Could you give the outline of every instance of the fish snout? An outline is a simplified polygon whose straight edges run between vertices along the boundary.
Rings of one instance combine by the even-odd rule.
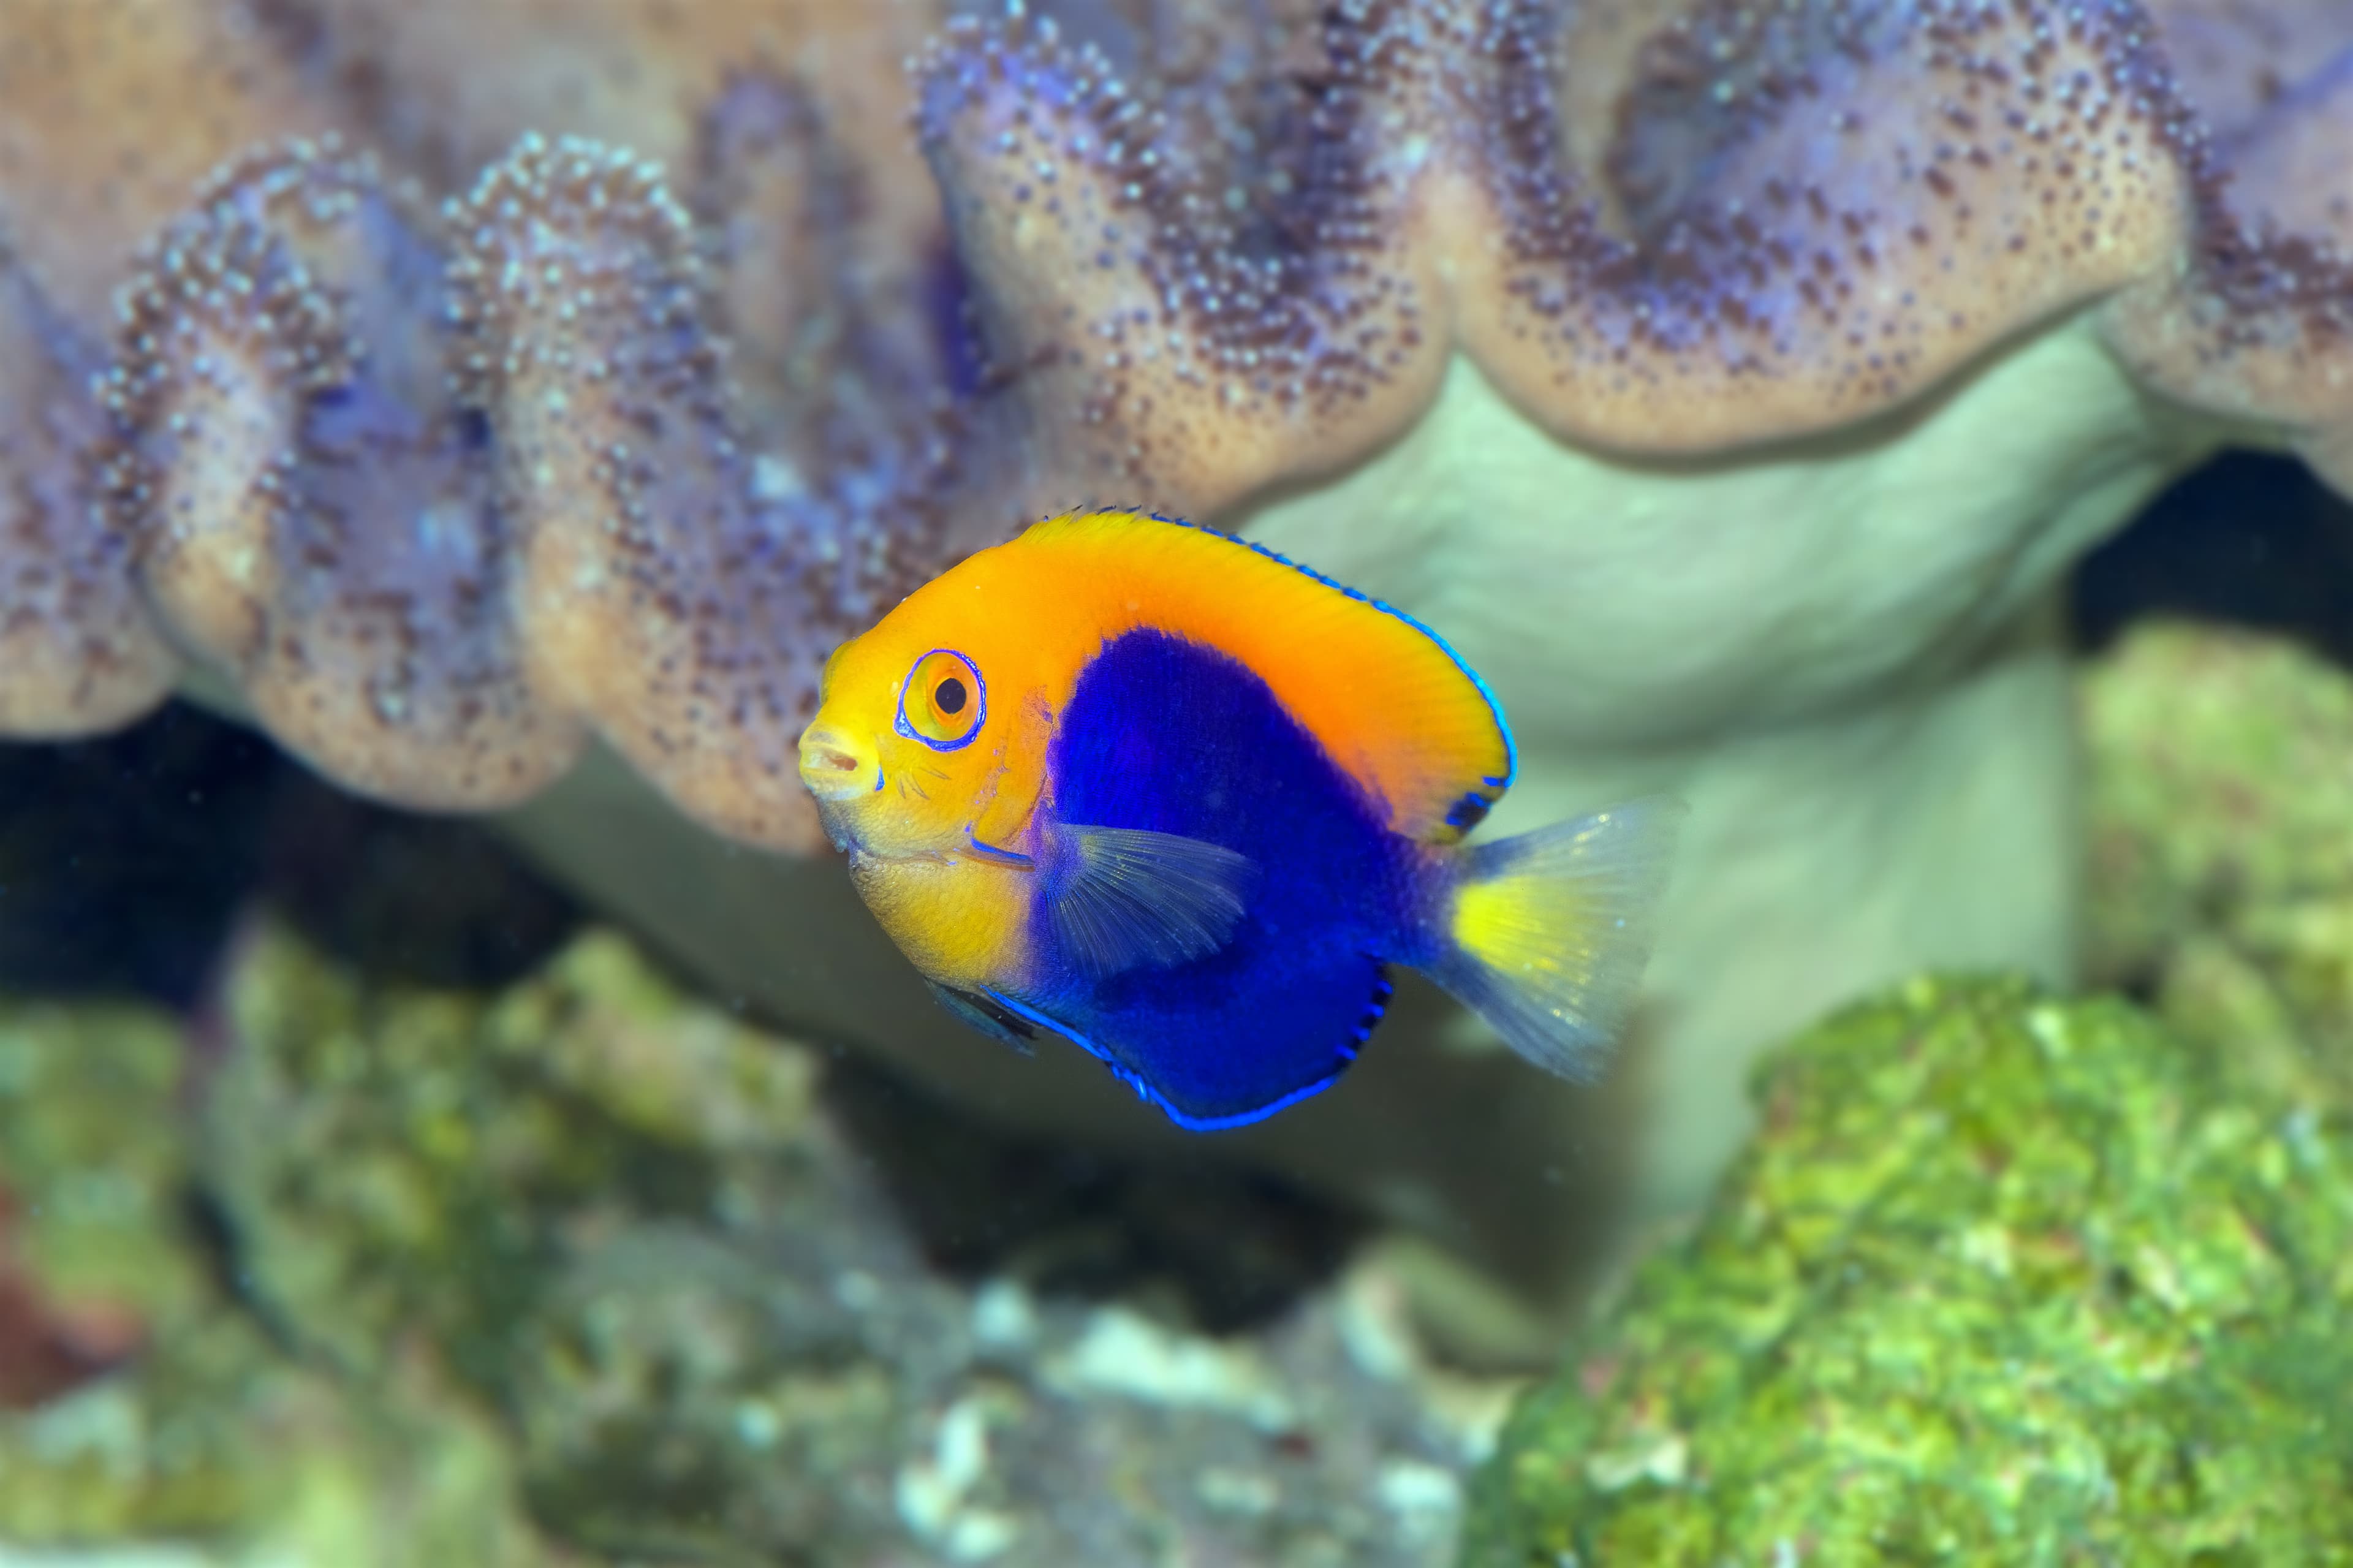
[[[875,786],[880,768],[879,761],[841,732],[821,724],[812,724],[798,741],[798,771],[805,786],[821,802],[837,802],[871,792]]]

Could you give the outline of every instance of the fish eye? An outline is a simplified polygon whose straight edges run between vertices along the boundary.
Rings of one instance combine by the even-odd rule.
[[[955,750],[969,742],[986,721],[987,689],[974,663],[953,649],[935,649],[917,660],[902,686],[894,728],[938,751]]]

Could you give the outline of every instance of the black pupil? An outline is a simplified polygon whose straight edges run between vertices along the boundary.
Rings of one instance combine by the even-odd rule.
[[[966,688],[960,679],[950,677],[942,680],[934,690],[934,701],[940,711],[951,715],[958,713],[965,708],[967,699]]]

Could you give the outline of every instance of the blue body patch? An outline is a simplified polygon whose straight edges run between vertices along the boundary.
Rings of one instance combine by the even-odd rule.
[[[1111,641],[1081,674],[1049,752],[1049,801],[1056,820],[1086,826],[1147,829],[1219,844],[1249,858],[1259,872],[1245,913],[1224,947],[1198,960],[1091,980],[1060,954],[1050,910],[1032,909],[1029,932],[1041,977],[1018,995],[992,993],[999,1006],[1088,1048],[1179,1123],[1197,1130],[1239,1126],[1262,1119],[1329,1086],[1351,1062],[1388,1002],[1387,963],[1417,963],[1414,852],[1253,672],[1223,652],[1158,630],[1135,630]]]

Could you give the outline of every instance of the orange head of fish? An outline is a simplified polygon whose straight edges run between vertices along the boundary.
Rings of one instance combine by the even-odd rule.
[[[985,552],[911,595],[870,631],[838,648],[824,668],[819,710],[798,741],[799,771],[836,845],[863,857],[882,860],[932,858],[972,851],[976,844],[1010,849],[1024,838],[1039,793],[1050,729],[1050,694],[1058,686],[1054,639],[1034,633],[1046,603]]]

